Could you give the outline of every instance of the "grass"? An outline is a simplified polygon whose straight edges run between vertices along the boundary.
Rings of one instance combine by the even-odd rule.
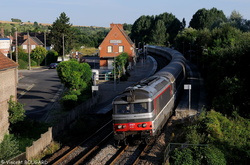
[[[19,144],[19,149],[21,152],[25,152],[26,148],[27,147],[32,145],[32,142],[40,138],[40,135],[48,130],[49,125],[44,123],[40,123],[26,118],[25,120],[16,124],[11,126],[11,134],[15,134],[14,135]]]
[[[99,50],[93,47],[87,48],[89,47],[85,48],[84,48],[79,51],[85,56],[86,55],[92,55],[94,54]]]

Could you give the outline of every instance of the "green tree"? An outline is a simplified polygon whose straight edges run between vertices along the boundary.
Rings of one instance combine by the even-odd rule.
[[[154,17],[152,16],[147,16],[143,15],[136,20],[132,26],[131,33],[131,38],[133,41],[134,39],[137,44],[140,42],[143,43],[143,42],[148,43],[150,42],[150,34],[152,27],[154,19]]]
[[[25,117],[25,111],[23,107],[23,104],[20,103],[16,101],[11,100],[13,99],[13,96],[11,96],[9,102],[8,100],[9,108],[8,110],[9,114],[9,121],[11,125],[18,123],[19,121],[23,121]]]
[[[166,28],[164,22],[162,20],[158,20],[155,24],[155,27],[153,28],[152,35],[152,43],[159,46],[164,46],[167,39]]]
[[[244,32],[250,31],[250,20],[248,20],[244,19],[242,15],[238,12],[234,10],[234,12],[233,10],[229,18],[229,21],[231,25],[239,29]]]
[[[168,13],[166,12],[162,14],[156,16],[154,21],[155,23],[155,25],[158,20],[162,20],[164,22],[166,33],[165,31],[167,38],[166,42],[168,40],[169,42],[173,42],[174,38],[175,38],[179,31],[183,30],[183,26],[184,26],[172,13]],[[153,30],[155,29],[154,27]]]
[[[60,63],[57,68],[58,75],[61,81],[65,86],[66,87],[71,90],[85,90],[90,82],[92,73],[89,64],[85,63],[79,63],[79,62],[75,60],[71,60],[69,61],[65,61]]]
[[[70,19],[69,16],[68,18],[64,12],[60,14],[59,18],[57,18],[55,22],[49,28],[51,31],[49,35],[51,43],[52,44],[54,45],[54,50],[59,53],[60,56],[64,55],[63,54],[63,45],[64,47],[64,53],[68,53],[73,47],[73,39],[74,35],[73,34],[73,30],[71,29],[72,25],[72,24],[69,23]],[[64,41],[64,45],[63,43]]]
[[[124,52],[122,53],[118,56],[115,58],[115,63],[116,69],[115,67],[116,72],[116,76],[117,74],[120,78],[121,74],[124,75],[126,74],[126,68],[128,65],[128,61],[129,57],[128,53]]]
[[[43,47],[39,46],[37,47],[36,48],[32,50],[31,54],[31,58],[34,60],[36,60],[36,61],[39,66],[45,57],[47,53],[47,50]]]
[[[196,29],[202,29],[206,28],[210,29],[215,27],[214,26],[226,21],[227,20],[225,15],[224,15],[223,11],[219,10],[215,9],[217,8],[213,8],[209,10],[208,10],[204,8],[203,9],[199,9],[193,16],[190,22],[189,26]]]

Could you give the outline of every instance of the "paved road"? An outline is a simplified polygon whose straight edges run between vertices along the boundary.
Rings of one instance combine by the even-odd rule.
[[[18,75],[22,77],[19,81],[17,90],[18,94],[17,96],[20,103],[24,104],[24,108],[26,111],[26,115],[31,118],[35,119],[39,119],[41,117],[49,110],[56,98],[61,87],[61,84],[56,71],[55,69],[38,69],[34,70],[20,70]]]

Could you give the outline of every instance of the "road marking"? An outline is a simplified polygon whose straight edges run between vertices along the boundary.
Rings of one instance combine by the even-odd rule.
[[[27,87],[24,91],[21,92],[17,99],[19,99],[24,95],[31,89],[35,86],[35,84],[31,84],[31,85]]]

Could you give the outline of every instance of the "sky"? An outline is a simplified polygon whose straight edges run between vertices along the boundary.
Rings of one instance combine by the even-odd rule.
[[[207,9],[216,8],[223,11],[228,18],[233,10],[237,11],[246,19],[250,20],[250,0],[1,0],[0,16],[0,20],[5,21],[11,21],[11,18],[17,18],[24,22],[52,23],[59,17],[62,12],[65,12],[70,19],[70,23],[74,25],[88,26],[109,27],[111,23],[122,23],[133,24],[141,15],[158,15],[164,13],[164,12],[171,13],[181,21],[185,18],[188,27],[189,22],[194,14],[200,9],[204,8]]]

